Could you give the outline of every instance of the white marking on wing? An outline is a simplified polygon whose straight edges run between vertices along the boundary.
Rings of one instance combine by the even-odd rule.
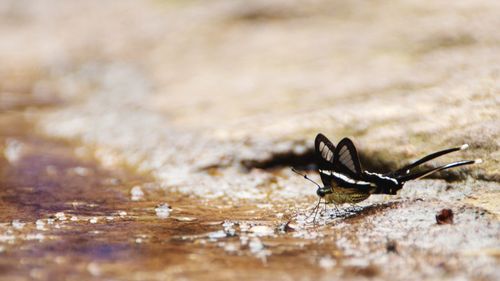
[[[340,179],[344,181],[352,184],[367,185],[372,185],[372,183],[364,181],[359,181],[352,179],[347,176],[343,175],[343,174],[332,171],[326,170],[319,170],[319,172],[326,175],[330,175]]]
[[[364,185],[368,185],[372,184],[370,182],[362,181],[357,181],[346,176],[340,173],[334,172],[332,172],[332,175],[345,181],[350,183]]]
[[[399,184],[397,180],[393,178],[386,176],[381,175],[381,174],[369,172],[365,170],[365,173],[370,175],[374,175],[380,178],[390,180],[396,184]]]

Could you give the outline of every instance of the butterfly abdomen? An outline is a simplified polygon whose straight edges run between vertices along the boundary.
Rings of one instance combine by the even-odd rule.
[[[332,193],[328,194],[324,197],[326,202],[329,203],[341,204],[348,203],[357,203],[366,200],[370,195],[369,193],[349,192],[344,191],[340,191],[333,189]]]

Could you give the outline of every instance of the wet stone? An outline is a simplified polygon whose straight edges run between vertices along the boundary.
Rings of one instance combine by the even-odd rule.
[[[499,246],[500,118],[498,95],[500,57],[499,8],[496,0],[432,2],[406,1],[348,2],[336,1],[240,1],[132,1],[48,1],[51,5],[23,5],[7,0],[0,7],[2,29],[0,87],[0,280],[235,280],[428,280],[500,280]],[[315,182],[322,183],[315,164],[314,137],[320,131],[336,142],[346,135],[355,141],[364,169],[384,173],[436,150],[462,146],[462,150],[430,162],[424,169],[458,160],[483,159],[470,166],[435,174],[433,178],[409,182],[396,196],[373,196],[355,206],[322,206],[310,216],[317,203],[316,186],[291,172],[290,167],[302,168]]]

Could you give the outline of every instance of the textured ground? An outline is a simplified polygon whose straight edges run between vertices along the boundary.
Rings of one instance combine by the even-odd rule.
[[[500,276],[500,34],[500,4],[495,1],[440,1],[423,4],[419,1],[209,1],[41,1],[1,1],[0,6],[0,133],[0,280],[42,279],[202,279],[360,279],[366,278],[499,280]],[[313,226],[303,218],[315,201],[315,187],[289,171],[291,165],[311,169],[313,138],[320,131],[335,141],[349,135],[359,148],[364,168],[384,172],[438,149],[468,144],[470,148],[435,161],[441,164],[459,159],[484,159],[482,164],[440,174],[431,179],[408,183],[398,196],[375,196],[357,206],[327,209]],[[435,215],[446,207],[454,212],[453,224],[437,225]]]

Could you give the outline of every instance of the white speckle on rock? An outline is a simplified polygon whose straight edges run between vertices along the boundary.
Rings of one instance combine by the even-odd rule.
[[[223,221],[225,222],[221,225],[225,228],[229,228],[234,226],[234,222],[228,221]]]
[[[243,246],[247,245],[249,240],[249,237],[245,235],[241,236],[240,237],[240,244]]]
[[[78,166],[79,167],[74,167],[72,170],[76,175],[84,177],[84,176],[88,176],[90,173],[90,169],[84,167]]]
[[[67,219],[64,213],[65,212],[59,212],[55,214],[55,217],[60,221],[65,221]]]
[[[12,226],[16,229],[20,230],[21,229],[25,226],[25,223],[24,223],[17,219],[16,219],[12,221]]]
[[[367,259],[359,258],[351,258],[353,259],[348,259],[343,262],[344,266],[345,265],[360,267],[365,267],[369,266],[370,263],[369,262]]]
[[[36,240],[41,241],[45,239],[45,236],[44,235],[40,233],[35,233],[37,234],[30,234],[26,235],[26,240]]]
[[[263,250],[264,248],[264,246],[260,239],[256,238],[254,238],[250,240],[249,244],[249,248],[251,252],[255,254],[256,253]]]
[[[73,215],[70,219],[70,220],[75,222],[78,221],[78,217],[74,216]]]
[[[4,150],[4,154],[5,158],[10,162],[8,163],[14,164],[20,160],[22,156],[24,147],[24,144],[17,140],[13,139],[7,139],[6,142],[6,146]]]
[[[131,200],[133,201],[137,201],[142,200],[144,196],[144,192],[143,192],[141,187],[139,186],[135,186],[131,189],[130,194],[131,192]]]
[[[268,226],[263,225],[259,225],[257,226],[253,226],[250,230],[253,234],[259,237],[266,236],[270,236],[274,234],[274,229]]]
[[[93,217],[89,219],[89,222],[92,224],[94,224],[98,222],[98,218],[97,217]]]
[[[239,225],[241,233],[242,232],[248,232],[250,228],[250,225],[247,223],[240,223]]]
[[[236,230],[232,227],[236,224],[234,222],[226,221],[225,221],[222,226],[223,226],[224,230],[228,236],[232,236],[236,235]]]
[[[9,234],[0,234],[0,242],[11,243],[13,243],[15,240],[17,238],[13,235]]]
[[[227,235],[225,231],[221,230],[219,231],[211,232],[207,235],[209,239],[214,240],[227,237]]]
[[[336,265],[336,261],[329,256],[323,256],[325,257],[321,257],[319,261],[319,266],[324,269],[329,269],[335,266]]]
[[[227,252],[235,252],[239,250],[239,245],[235,243],[227,243],[226,245],[225,243],[224,250]]]
[[[119,216],[123,218],[123,217],[127,216],[127,212],[122,210],[121,209],[118,213]]]
[[[38,230],[45,230],[45,222],[44,224],[43,220],[39,219],[35,222],[36,228]]]
[[[113,221],[114,219],[114,217],[112,216],[106,216],[106,220],[109,221]]]
[[[170,207],[168,204],[164,203],[159,205],[155,208],[156,215],[160,218],[164,219],[169,217],[170,213]]]
[[[175,217],[175,220],[182,222],[190,222],[198,220],[196,219],[198,218],[190,217]]]
[[[256,256],[256,257],[261,259],[264,262],[268,261],[267,260],[267,255],[268,257],[271,253],[271,251],[265,249],[265,248],[263,244],[259,238],[256,237],[251,239],[248,245],[250,252]]]
[[[143,243],[143,239],[141,238],[136,238],[135,241],[135,243],[139,244]]]
[[[96,262],[92,262],[87,265],[87,269],[90,274],[94,276],[99,276],[101,274],[101,270],[99,266]]]

